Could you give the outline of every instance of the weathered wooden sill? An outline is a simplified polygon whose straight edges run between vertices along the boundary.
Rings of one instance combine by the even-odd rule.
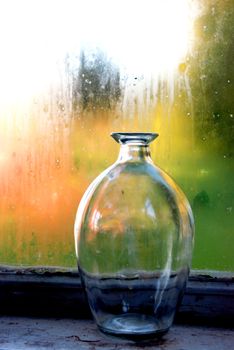
[[[0,314],[28,316],[51,317],[61,317],[86,319],[91,317],[79,276],[76,270],[70,269],[38,267],[36,268],[17,268],[6,266],[0,266]],[[176,322],[205,324],[211,325],[228,326],[233,323],[234,315],[234,278],[232,273],[224,273],[197,271],[193,271],[190,276],[182,303],[177,314]]]
[[[228,329],[209,327],[203,327],[195,325],[174,325],[164,337],[158,340],[153,340],[143,343],[134,343],[107,337],[100,333],[92,320],[82,320],[66,319],[18,317],[12,316],[0,317],[0,350],[43,350],[47,349],[66,350],[72,350],[76,349],[81,350],[133,350],[141,348],[147,349],[168,350],[222,350],[233,349],[234,339],[234,333],[232,329]]]

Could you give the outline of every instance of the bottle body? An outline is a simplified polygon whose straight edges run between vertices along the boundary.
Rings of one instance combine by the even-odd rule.
[[[191,210],[185,196],[175,183],[169,177],[153,164],[150,155],[148,145],[138,141],[134,143],[130,140],[127,144],[122,144],[119,158],[115,164],[105,171],[90,185],[81,202],[77,214],[75,227],[76,247],[80,274],[85,287],[90,307],[99,328],[106,333],[114,334],[130,338],[149,337],[166,332],[172,324],[176,309],[186,284],[191,258],[193,235],[193,219]]]

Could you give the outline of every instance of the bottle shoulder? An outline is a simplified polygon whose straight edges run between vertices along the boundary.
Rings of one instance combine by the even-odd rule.
[[[155,193],[159,192],[166,196],[168,196],[175,201],[179,201],[184,203],[184,205],[189,206],[187,198],[182,190],[172,177],[160,168],[151,162],[116,162],[101,173],[90,185],[87,189],[83,197],[85,201],[90,199],[99,191],[103,192],[118,191],[121,187],[121,191],[129,187],[135,188],[136,192],[144,191],[147,190]]]

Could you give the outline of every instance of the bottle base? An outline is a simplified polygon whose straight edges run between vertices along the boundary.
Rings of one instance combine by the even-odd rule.
[[[159,338],[169,331],[169,327],[165,329],[161,329],[158,324],[154,317],[147,315],[142,315],[131,313],[128,314],[117,315],[106,319],[101,326],[99,324],[98,326],[101,331],[106,334],[126,339],[133,340],[144,340],[156,338]]]

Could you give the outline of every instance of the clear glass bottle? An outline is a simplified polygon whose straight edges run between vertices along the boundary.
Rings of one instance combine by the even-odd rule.
[[[183,293],[188,277],[192,251],[194,228],[194,221],[190,206],[184,194],[170,177],[153,164],[150,154],[149,143],[155,139],[158,135],[154,133],[113,133],[112,137],[121,145],[118,160],[94,180],[85,193],[78,208],[75,225],[75,238],[79,272],[85,288],[92,313],[100,330],[106,333],[132,339],[149,338],[165,333],[172,324],[176,309]]]

